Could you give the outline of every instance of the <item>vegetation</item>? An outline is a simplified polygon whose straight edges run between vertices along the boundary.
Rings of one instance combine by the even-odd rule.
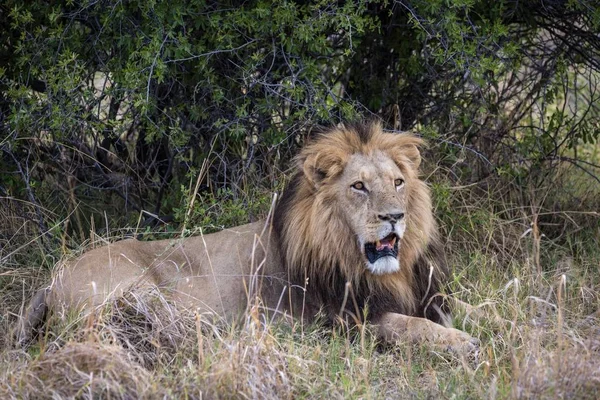
[[[600,385],[598,310],[600,306],[600,176],[598,86],[600,75],[600,5],[589,0],[509,1],[452,0],[223,2],[193,0],[112,2],[103,0],[29,1],[6,0],[0,4],[0,301],[0,398],[77,397],[156,398],[246,397],[289,398],[332,396],[348,398],[458,397],[463,398],[596,398]],[[330,331],[322,327],[264,325],[251,311],[242,326],[214,325],[179,313],[156,293],[135,293],[110,305],[94,320],[53,322],[39,344],[26,351],[14,349],[10,331],[25,300],[46,281],[56,261],[100,240],[136,235],[145,240],[167,235],[192,234],[195,228],[216,229],[255,220],[269,212],[272,192],[283,189],[292,157],[317,126],[360,118],[380,118],[391,130],[416,130],[431,143],[425,155],[425,176],[431,187],[454,273],[450,291],[479,309],[477,315],[457,316],[455,323],[483,341],[479,355],[472,361],[413,347],[379,348],[365,326],[354,332]]]

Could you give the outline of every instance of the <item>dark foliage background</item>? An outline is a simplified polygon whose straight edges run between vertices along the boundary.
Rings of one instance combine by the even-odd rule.
[[[104,231],[125,225],[147,227],[174,220],[176,226],[240,223],[255,217],[269,205],[268,192],[280,189],[290,159],[315,126],[362,118],[381,118],[390,130],[417,130],[432,143],[436,161],[455,184],[487,187],[500,181],[517,201],[528,205],[536,188],[557,184],[561,171],[570,164],[597,185],[599,173],[597,143],[599,131],[600,5],[589,0],[503,1],[454,0],[374,1],[207,1],[193,0],[112,2],[103,0],[29,1],[4,0],[0,7],[0,205],[4,208],[0,245],[39,235],[45,241],[68,243],[72,234],[80,242],[92,231]],[[576,190],[570,205],[599,202]],[[12,250],[0,251],[3,260],[8,260]]]

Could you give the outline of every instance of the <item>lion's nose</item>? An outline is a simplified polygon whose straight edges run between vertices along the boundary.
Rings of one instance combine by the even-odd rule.
[[[379,213],[378,218],[383,221],[388,221],[394,223],[399,221],[403,219],[404,217],[404,213],[402,212],[398,212],[400,213],[380,214]]]

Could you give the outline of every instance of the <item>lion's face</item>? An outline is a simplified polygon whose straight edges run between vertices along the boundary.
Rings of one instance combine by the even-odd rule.
[[[398,271],[400,267],[398,254],[406,228],[407,199],[406,192],[406,177],[398,166],[385,152],[375,151],[371,154],[356,153],[350,157],[343,172],[334,184],[338,188],[337,199],[340,207],[339,211],[343,215],[355,234],[358,246],[364,257],[367,269],[374,274],[381,275]]]
[[[297,159],[298,172],[280,202],[275,214],[275,224],[281,236],[287,265],[304,274],[316,278],[325,269],[339,272],[345,281],[357,283],[363,276],[372,283],[394,282],[401,278],[407,281],[413,264],[423,251],[435,229],[428,189],[417,175],[421,159],[419,150],[422,140],[410,134],[385,133],[377,123],[357,126],[336,128],[318,136],[302,150]]]

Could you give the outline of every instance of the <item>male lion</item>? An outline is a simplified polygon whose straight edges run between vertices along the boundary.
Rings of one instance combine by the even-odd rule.
[[[377,122],[333,128],[321,134],[301,150],[297,158],[295,175],[276,206],[272,218],[211,234],[183,239],[146,242],[128,239],[89,251],[61,267],[50,285],[36,294],[25,312],[20,335],[22,341],[30,340],[33,330],[44,320],[47,309],[60,316],[66,311],[89,311],[135,286],[157,286],[181,307],[232,318],[241,315],[248,305],[258,298],[264,312],[273,315],[288,315],[310,321],[321,311],[331,322],[340,318],[355,323],[367,318],[384,341],[428,342],[459,351],[470,351],[477,341],[464,332],[445,326],[449,320],[442,298],[437,295],[446,273],[428,188],[418,177],[421,139],[408,134],[384,133]]]

